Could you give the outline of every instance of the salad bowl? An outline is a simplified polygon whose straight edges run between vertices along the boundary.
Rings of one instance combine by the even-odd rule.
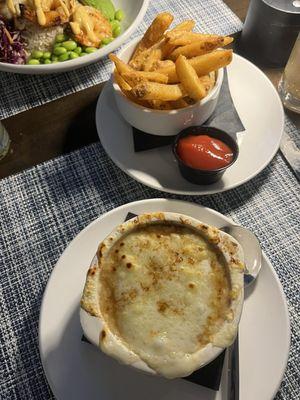
[[[116,37],[108,44],[89,54],[62,62],[58,62],[46,64],[33,65],[23,64],[17,64],[4,62],[0,62],[0,71],[23,74],[46,74],[59,73],[74,70],[88,65],[98,61],[122,45],[136,30],[141,23],[148,8],[149,0],[135,0],[134,2],[130,0],[113,0],[113,4],[116,10],[122,10],[124,14],[124,18],[121,23],[121,27],[122,31],[120,35]]]

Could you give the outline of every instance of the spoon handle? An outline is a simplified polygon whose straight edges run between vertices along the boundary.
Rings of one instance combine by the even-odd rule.
[[[257,278],[252,275],[248,273],[244,273],[244,287],[246,287],[252,283],[252,282]]]

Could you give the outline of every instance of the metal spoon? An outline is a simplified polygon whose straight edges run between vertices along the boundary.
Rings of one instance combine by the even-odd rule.
[[[238,241],[244,250],[245,262],[244,285],[246,287],[250,285],[257,277],[260,271],[262,263],[262,250],[258,240],[254,233],[247,229],[241,226],[233,225],[230,225],[219,228],[219,229],[230,235]]]

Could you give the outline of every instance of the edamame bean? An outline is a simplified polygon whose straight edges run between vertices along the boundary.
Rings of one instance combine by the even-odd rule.
[[[81,55],[82,49],[80,46],[77,46],[73,51],[79,55],[80,53]]]
[[[85,50],[86,53],[89,54],[94,52],[97,51],[97,48],[93,47],[86,47]]]
[[[79,56],[81,57],[87,55],[87,53],[86,52],[82,52]]]
[[[63,47],[55,47],[53,51],[54,55],[55,55],[59,56],[67,53],[67,49]]]
[[[34,50],[31,54],[32,59],[39,59],[43,56],[43,52],[42,51]]]
[[[37,59],[30,59],[28,62],[29,65],[39,65],[40,63],[41,62]]]
[[[113,38],[109,37],[107,38],[102,39],[102,43],[103,45],[107,45],[113,41]]]
[[[51,64],[52,63],[50,59],[45,59],[44,62],[44,64]]]
[[[57,35],[56,36],[55,41],[58,43],[63,42],[69,39],[68,38],[65,34],[59,34]]]
[[[120,24],[118,20],[113,20],[112,22],[111,20],[111,25],[113,31],[116,27],[120,26]]]
[[[70,52],[69,53],[69,57],[70,59],[74,59],[79,57],[79,54],[75,53],[77,52],[72,51]]]
[[[121,28],[120,26],[116,26],[113,30],[113,36],[116,37],[120,35],[121,33]]]
[[[58,57],[54,55],[53,54],[51,58],[52,62],[58,62]]]
[[[115,12],[115,16],[114,16],[116,20],[121,21],[123,20],[125,15],[124,14],[123,10],[120,9]]]
[[[45,53],[44,51],[42,58],[45,59],[50,59],[51,57],[51,53],[47,51]]]
[[[77,46],[76,42],[71,40],[67,41],[65,41],[62,43],[62,47],[63,47],[68,51],[73,51]]]
[[[63,53],[65,54],[61,54],[58,58],[59,61],[61,62],[65,61],[69,59],[69,54],[67,53]]]

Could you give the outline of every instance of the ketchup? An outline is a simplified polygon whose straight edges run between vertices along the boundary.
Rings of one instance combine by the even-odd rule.
[[[226,166],[231,163],[233,156],[233,151],[229,146],[220,140],[206,135],[190,135],[179,140],[177,147],[177,153],[180,158],[186,165],[195,169],[208,170],[215,170]]]

